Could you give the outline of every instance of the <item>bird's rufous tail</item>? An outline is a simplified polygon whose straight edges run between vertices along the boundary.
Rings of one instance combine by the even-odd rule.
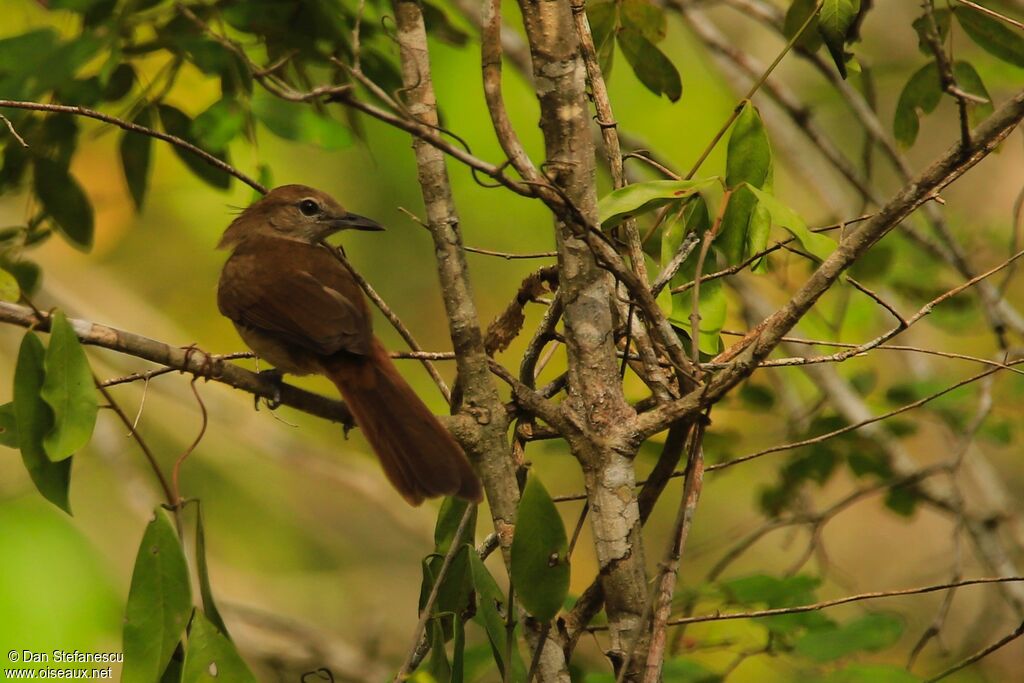
[[[472,501],[480,501],[482,497],[481,484],[461,448],[399,373],[379,340],[374,339],[371,354],[363,357],[335,357],[324,364],[328,375],[337,386],[365,437],[376,453],[387,477],[402,496],[412,505],[418,505],[426,498],[451,494]]]

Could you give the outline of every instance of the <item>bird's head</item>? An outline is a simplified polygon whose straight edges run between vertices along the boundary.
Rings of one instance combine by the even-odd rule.
[[[385,229],[375,221],[347,211],[332,197],[326,193],[308,186],[292,184],[275,188],[247,208],[229,225],[218,245],[222,249],[231,248],[253,237],[274,237],[315,244],[332,234],[341,230],[351,229],[376,231]]]

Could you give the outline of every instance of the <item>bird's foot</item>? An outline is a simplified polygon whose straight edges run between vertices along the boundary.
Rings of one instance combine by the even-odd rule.
[[[283,373],[280,369],[272,368],[274,369],[262,370],[257,373],[260,378],[272,383],[273,389],[271,396],[265,398],[266,405],[270,410],[274,410],[280,406],[281,402],[281,395],[283,383]],[[259,407],[260,396],[255,394],[254,399],[254,406],[257,411]]]

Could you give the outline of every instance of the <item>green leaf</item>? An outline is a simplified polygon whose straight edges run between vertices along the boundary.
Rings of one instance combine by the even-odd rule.
[[[303,104],[289,103],[270,96],[255,96],[252,101],[252,110],[257,119],[272,132],[282,138],[310,144],[330,151],[345,148],[351,145],[352,137],[348,128],[338,121],[326,115],[317,114],[310,106]]]
[[[727,318],[728,303],[722,277],[700,283],[698,295],[698,308],[700,317],[698,346],[701,353],[713,356],[721,351],[720,332]],[[675,326],[684,330],[692,338],[691,320],[693,301],[693,289],[672,295],[673,306],[669,321]],[[692,281],[696,275],[696,266],[699,259],[699,249],[695,249],[680,269],[678,277],[683,283]],[[712,273],[720,269],[717,257],[713,251],[709,251],[705,260],[702,274]]]
[[[804,250],[814,257],[822,261],[828,258],[837,246],[834,241],[822,234],[811,232],[801,218],[791,209],[780,202],[772,195],[748,184],[745,186],[751,190],[770,215],[772,223],[784,228],[799,241]]]
[[[167,667],[183,633],[192,610],[190,583],[186,561],[172,522],[162,508],[157,507],[153,520],[147,525],[135,562],[124,619],[123,640],[124,665],[122,672],[122,683],[151,683],[159,679]]]
[[[795,644],[795,653],[817,662],[828,662],[859,651],[878,651],[890,646],[898,641],[903,631],[903,624],[897,617],[883,614],[869,614],[834,628],[814,631],[803,635]]]
[[[442,555],[446,554],[454,539],[466,509],[469,503],[461,498],[447,497],[443,500],[434,529],[435,552]],[[476,511],[474,510],[472,519],[467,522],[466,532],[459,543],[472,543],[476,519]]]
[[[986,15],[969,7],[957,6],[953,9],[959,23],[976,44],[994,56],[1018,67],[1024,67],[1024,37],[1019,31],[992,17]]]
[[[814,603],[816,601],[815,592],[822,582],[819,578],[807,575],[798,575],[782,578],[760,574],[724,581],[721,587],[732,603],[746,606],[763,605],[769,608],[782,608]]]
[[[741,385],[738,395],[742,402],[752,409],[759,411],[769,411],[775,406],[775,393],[769,387],[747,381]]]
[[[213,595],[209,574],[207,559],[205,531],[201,502],[197,501],[197,510],[195,548],[196,569],[204,613],[215,628],[229,639],[230,635],[216,605]]]
[[[991,98],[980,76],[969,62],[959,61],[953,64],[953,73],[959,87],[967,92],[987,100],[984,104],[980,103],[968,102],[968,118],[971,126],[975,126],[992,114],[994,110]]]
[[[224,172],[212,166],[204,160],[194,154],[176,145],[172,147],[175,153],[195,175],[212,186],[221,189],[227,189],[230,185],[231,176]],[[192,136],[192,119],[179,109],[160,103],[158,110],[161,122],[166,132],[199,146],[197,142]],[[206,150],[219,159],[226,162],[228,158],[226,151],[216,151]]]
[[[728,145],[726,183],[726,187],[733,188],[745,182],[759,188],[770,189],[773,175],[773,162],[770,142],[757,108],[751,102],[747,101],[732,128]]]
[[[425,671],[437,682],[450,681],[452,677],[452,668],[447,656],[444,631],[437,619],[432,619],[428,626],[429,630],[430,656],[427,662]]]
[[[640,32],[629,28],[622,28],[617,35],[619,45],[638,79],[652,92],[657,95],[664,95],[674,102],[680,100],[682,93],[682,85],[679,73],[667,56],[653,43]]]
[[[795,44],[796,47],[801,48],[811,53],[816,52],[822,44],[822,37],[818,30],[819,19],[816,14],[817,0],[793,0],[785,16],[783,29],[786,39],[792,39],[803,26],[807,23],[807,27]],[[814,15],[810,23],[806,22]]]
[[[667,21],[664,9],[647,0],[622,0],[619,14],[622,27],[639,33],[651,43],[657,43],[665,38],[667,31]]]
[[[15,302],[19,300],[21,291],[17,278],[13,274],[0,267],[0,300],[5,301]]]
[[[599,2],[587,2],[586,11],[595,47],[599,54],[604,46],[610,42],[613,44],[618,15],[618,6],[616,2],[606,0]],[[604,72],[604,65],[602,64],[602,73],[606,78],[608,74]]]
[[[14,403],[10,402],[0,406],[0,445],[15,448],[19,448],[19,441],[16,416],[14,410]]]
[[[145,197],[151,165],[152,138],[150,136],[125,130],[121,138],[119,149],[124,174],[136,211],[141,210]],[[152,127],[152,112],[148,107],[141,110],[133,119],[133,123],[147,127]]]
[[[41,396],[52,409],[54,420],[52,429],[44,438],[44,447],[49,458],[55,462],[69,457],[88,443],[94,429],[98,408],[97,397],[92,373],[85,354],[74,330],[67,320],[63,312],[59,311],[51,318],[51,336],[45,359],[46,375],[41,391]]]
[[[603,76],[607,81],[610,77],[613,64],[615,39],[618,17],[618,3],[609,1],[588,2],[586,6],[587,17],[591,27],[592,36],[598,56],[599,65]]]
[[[462,545],[456,552],[440,587],[433,608],[433,613],[442,626],[447,640],[453,636],[454,621],[469,608],[473,586],[466,551],[467,545]],[[443,564],[443,556],[433,552],[423,560],[423,577],[420,594],[419,605],[421,612],[425,607],[430,593]]]
[[[773,177],[773,162],[771,146],[758,110],[748,101],[732,128],[728,146],[726,185],[734,190],[727,205],[716,243],[730,265],[738,263],[748,256],[761,251],[766,247],[771,225],[770,217],[766,209],[760,206],[755,196],[748,190],[739,186],[745,183],[767,190],[771,189]]]
[[[663,681],[674,683],[719,683],[723,680],[723,676],[708,669],[699,662],[686,658],[675,658],[664,661],[662,677]]]
[[[851,664],[845,668],[831,673],[822,683],[920,683],[921,679],[910,673],[904,668],[886,664]]]
[[[43,447],[44,436],[49,432],[53,423],[52,411],[40,395],[45,378],[45,350],[42,343],[34,333],[28,331],[22,340],[14,375],[14,410],[21,452],[24,464],[37,489],[48,500],[70,514],[68,495],[70,480],[71,458],[55,464],[48,458]]]
[[[931,113],[938,105],[942,95],[942,90],[937,67],[934,62],[930,62],[912,75],[901,92],[896,108],[894,119],[894,134],[898,142],[905,147],[913,146],[919,131],[919,118],[922,113]]]
[[[921,52],[930,57],[934,57],[931,47],[926,37],[930,28],[930,24],[927,15],[922,15],[915,20],[912,25],[918,36],[918,47]],[[942,9],[936,8],[932,13],[938,30],[940,41],[945,41],[948,35],[951,26],[952,14],[949,9]]]
[[[502,611],[506,597],[486,568],[472,546],[467,546],[467,555],[477,599],[477,608],[473,618],[486,632],[492,653],[500,673],[504,676],[506,665],[505,657],[506,649],[506,625]],[[516,683],[525,682],[526,670],[517,646],[513,645],[512,660],[509,667],[509,681]]]
[[[14,276],[19,286],[20,290],[30,296],[37,291],[41,277],[41,271],[38,265],[33,262],[21,260],[22,261],[3,261],[3,268],[9,273]]]
[[[916,509],[917,504],[921,499],[920,495],[912,486],[900,486],[890,489],[887,493],[885,499],[885,506],[898,515],[908,518],[912,516]]]
[[[469,36],[466,32],[452,23],[443,9],[429,2],[422,2],[421,5],[424,23],[429,34],[440,41],[456,47],[462,47],[468,42]]]
[[[510,551],[511,577],[521,602],[528,612],[541,622],[548,622],[558,613],[568,592],[570,573],[567,536],[562,520],[550,496],[536,475],[529,477],[521,498],[515,532]]]
[[[93,207],[78,182],[69,174],[67,168],[50,159],[37,156],[34,160],[34,183],[35,191],[46,213],[54,220],[55,224],[71,245],[83,251],[89,251],[93,245],[94,229]]]
[[[599,215],[602,226],[607,228],[614,227],[627,217],[640,215],[672,202],[676,202],[691,196],[703,185],[719,181],[718,177],[699,181],[675,180],[658,180],[632,184],[614,191],[600,199],[598,206]]]
[[[818,29],[841,75],[845,79],[847,75],[846,61],[847,57],[845,47],[849,32],[860,10],[860,0],[824,0],[819,16],[819,22]]]
[[[256,683],[256,679],[239,654],[231,640],[200,611],[196,611],[193,617],[188,637],[188,646],[186,652],[181,681],[185,683],[217,683],[221,681],[229,681],[233,683]]]
[[[204,149],[223,152],[234,138],[241,133],[245,125],[245,115],[242,107],[234,98],[223,98],[213,104],[192,121],[191,133]]]

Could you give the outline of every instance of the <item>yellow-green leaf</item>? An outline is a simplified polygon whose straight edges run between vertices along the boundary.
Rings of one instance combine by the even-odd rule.
[[[599,201],[598,208],[601,224],[605,227],[614,227],[627,217],[640,215],[666,204],[689,198],[705,184],[721,182],[717,177],[698,181],[676,180],[659,180],[632,184],[609,193]]]
[[[20,288],[17,280],[15,276],[6,270],[0,268],[0,300],[9,301],[17,301],[20,297]]]
[[[777,200],[773,195],[752,186],[747,185],[771,216],[772,223],[784,228],[799,241],[804,250],[817,259],[823,261],[830,256],[837,246],[833,240],[821,234],[811,232],[803,221],[794,211]]]

